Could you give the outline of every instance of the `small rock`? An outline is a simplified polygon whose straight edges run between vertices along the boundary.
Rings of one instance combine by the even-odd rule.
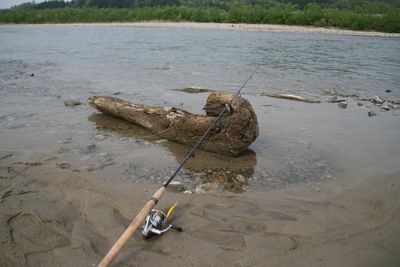
[[[99,134],[95,136],[95,139],[99,141],[103,141],[105,138],[105,136],[101,134]]]
[[[390,108],[394,110],[396,110],[400,108],[399,105],[389,105]]]
[[[64,100],[64,105],[67,106],[75,106],[83,104],[78,100],[70,99],[66,99],[68,100]]]
[[[357,103],[358,106],[363,106],[363,103],[359,101]]]
[[[160,144],[168,142],[168,140],[166,139],[162,139],[155,141],[156,144]]]
[[[62,169],[70,169],[71,168],[71,164],[67,163],[57,163],[56,166]]]
[[[35,75],[36,74],[32,73],[31,72],[30,77],[34,77]]]
[[[345,102],[346,100],[345,98],[337,97],[338,96],[334,96],[327,101],[331,103],[336,103]]]
[[[338,94],[336,90],[334,89],[330,89],[324,92],[327,94],[330,95],[337,95]]]
[[[371,102],[377,104],[383,104],[385,101],[378,96],[374,96],[374,97],[370,99]]]
[[[208,191],[216,190],[218,187],[218,185],[214,183],[203,183],[205,184],[200,184],[200,185],[196,187],[195,192],[198,193],[204,193]]]
[[[383,105],[382,104],[381,109],[385,111],[389,111],[390,109],[391,108],[387,105]]]
[[[390,93],[393,92],[389,89],[385,90],[386,93]]]
[[[118,91],[118,92],[113,93],[113,95],[120,95],[122,93]]]
[[[368,116],[371,117],[376,115],[377,114],[373,111],[371,110],[369,111],[368,112]]]
[[[242,184],[246,182],[246,181],[245,177],[239,174],[237,176],[236,174],[235,181],[241,183],[242,183]]]
[[[181,192],[185,191],[185,189],[184,185],[180,182],[176,181],[172,181],[168,186],[167,188],[169,191],[176,192]]]
[[[191,86],[190,87],[186,87],[181,89],[176,89],[174,90],[179,91],[193,94],[196,93],[201,93],[208,92],[212,91],[206,88]]]
[[[192,194],[194,193],[190,190],[187,190],[182,193],[186,194]]]
[[[339,107],[344,109],[347,108],[347,102],[345,101],[343,102],[339,102],[338,105]]]

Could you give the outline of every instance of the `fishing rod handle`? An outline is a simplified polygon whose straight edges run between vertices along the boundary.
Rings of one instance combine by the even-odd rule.
[[[149,201],[145,205],[132,221],[128,227],[113,246],[107,254],[99,264],[98,267],[107,267],[112,261],[135,231],[139,228],[153,208],[161,198],[164,193],[166,188],[163,186],[157,190]]]

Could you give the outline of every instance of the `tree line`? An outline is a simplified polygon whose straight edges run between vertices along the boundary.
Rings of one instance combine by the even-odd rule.
[[[317,0],[313,2],[302,0],[281,1],[273,0],[237,0],[233,1],[223,0],[75,0],[68,2],[58,1],[47,1],[40,3],[25,3],[7,10],[0,10],[0,22],[5,23],[66,23],[89,22],[130,22],[154,20],[178,21],[213,22],[238,23],[257,23],[318,26],[323,27],[336,27],[357,30],[372,30],[386,32],[400,32],[400,7],[399,0],[370,1],[362,0]]]
[[[323,8],[336,8],[342,10],[351,10],[360,9],[368,13],[380,13],[388,11],[393,7],[400,7],[400,0],[311,0],[313,1],[307,0],[74,0],[65,2],[64,0],[50,0],[39,3],[28,2],[11,7],[15,9],[47,9],[62,8],[66,7],[75,8],[91,7],[96,8],[134,8],[155,7],[176,6],[180,6],[202,8],[215,8],[228,10],[232,7],[247,6],[253,6],[266,8],[270,8],[278,4],[291,4],[300,9],[304,9],[308,4],[313,3],[317,4]]]

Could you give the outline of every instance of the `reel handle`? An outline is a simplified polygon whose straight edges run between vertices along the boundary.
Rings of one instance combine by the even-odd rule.
[[[183,230],[183,228],[182,227],[171,224],[171,228],[177,230],[177,231],[182,232]]]

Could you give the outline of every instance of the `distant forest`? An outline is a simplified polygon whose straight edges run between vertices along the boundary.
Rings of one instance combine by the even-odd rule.
[[[348,10],[361,9],[369,13],[379,13],[386,12],[393,7],[400,7],[400,0],[316,0],[312,1],[304,0],[234,0],[235,1],[227,0],[74,0],[65,2],[64,0],[53,0],[39,3],[31,2],[27,2],[23,4],[12,7],[14,9],[49,9],[70,7],[71,8],[81,8],[85,7],[100,8],[134,8],[155,7],[180,6],[200,8],[214,8],[228,10],[232,7],[249,6],[266,8],[270,8],[276,5],[289,4],[293,5],[299,9],[304,9],[309,3],[315,3],[324,8],[337,8],[343,10]]]
[[[358,30],[372,30],[386,32],[400,32],[400,0],[316,0],[312,1],[302,0],[236,0],[232,1],[224,0],[74,0],[66,2],[62,0],[53,0],[39,3],[29,2],[18,5],[6,10],[0,10],[0,23],[63,23],[86,22],[130,22],[156,20],[167,21],[223,22],[228,23],[259,23],[297,25],[307,25],[323,27],[335,27]]]

